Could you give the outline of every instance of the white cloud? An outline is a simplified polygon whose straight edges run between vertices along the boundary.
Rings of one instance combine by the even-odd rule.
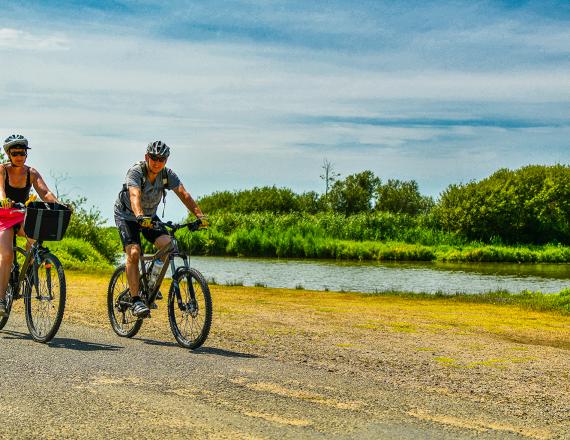
[[[428,64],[409,68],[382,69],[368,61],[371,55],[347,54],[267,45],[160,40],[123,35],[89,34],[75,33],[69,37],[0,28],[0,57],[9,56],[18,69],[4,69],[0,78],[0,129],[2,133],[23,132],[32,142],[31,162],[45,174],[52,170],[89,181],[80,191],[97,202],[109,218],[115,192],[111,184],[104,187],[96,183],[102,173],[106,182],[116,181],[118,189],[129,164],[141,158],[146,142],[160,138],[172,144],[176,161],[172,164],[197,194],[263,184],[278,184],[300,190],[319,189],[318,175],[323,156],[328,156],[344,175],[369,168],[387,177],[418,178],[421,184],[444,185],[465,176],[467,180],[527,158],[533,144],[547,138],[544,133],[456,127],[379,127],[350,124],[322,124],[290,122],[290,116],[429,117],[437,115],[477,118],[472,102],[486,102],[499,115],[506,110],[509,116],[525,112],[525,117],[558,118],[543,105],[540,112],[527,110],[537,103],[558,103],[558,110],[570,101],[569,70],[536,64],[526,69],[471,71],[443,69]],[[565,159],[557,151],[543,149],[543,161]],[[511,154],[496,153],[498,145],[512,146]],[[564,142],[552,134],[547,140],[555,147]]]
[[[65,36],[53,34],[49,35],[37,35],[20,30],[9,28],[0,28],[0,49],[27,50],[66,50],[69,46],[69,41]]]

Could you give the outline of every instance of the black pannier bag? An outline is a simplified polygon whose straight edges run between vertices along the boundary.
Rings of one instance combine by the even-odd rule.
[[[58,241],[62,239],[66,231],[70,221],[72,211],[67,207],[58,203],[44,202],[33,202],[27,205],[24,223],[24,230],[27,236],[36,240],[47,241]]]

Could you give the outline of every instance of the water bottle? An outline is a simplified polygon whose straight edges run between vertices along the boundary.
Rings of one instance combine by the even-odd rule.
[[[150,289],[154,288],[158,280],[160,274],[162,270],[164,264],[162,260],[158,259],[157,259],[153,262],[152,269],[152,270],[150,274]]]

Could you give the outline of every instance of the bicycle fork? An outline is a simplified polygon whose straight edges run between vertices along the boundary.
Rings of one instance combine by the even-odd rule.
[[[176,295],[176,299],[178,307],[181,311],[185,312],[189,312],[193,314],[197,312],[197,306],[196,296],[193,283],[190,276],[187,283],[190,296],[190,300],[188,303],[184,303],[180,287],[179,279],[182,275],[181,272],[188,268],[188,264],[185,259],[185,266],[180,268],[173,272],[174,274],[172,283],[172,287]],[[172,266],[174,269],[174,265],[172,262]]]
[[[42,261],[40,250],[35,254],[34,259],[33,283],[36,291],[36,298],[40,300],[46,300],[51,301],[53,298],[53,291],[51,275],[52,265],[47,262]],[[39,277],[39,270],[45,269],[46,274],[46,278],[47,296],[43,297],[40,296],[40,292],[39,285],[40,282]]]

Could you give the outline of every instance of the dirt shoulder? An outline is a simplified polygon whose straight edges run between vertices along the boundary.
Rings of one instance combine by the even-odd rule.
[[[355,429],[360,420],[412,420],[475,436],[488,435],[492,438],[564,438],[570,435],[570,317],[551,313],[533,312],[514,306],[454,302],[444,298],[433,300],[298,290],[213,286],[214,318],[211,335],[206,344],[212,350],[237,353],[273,362],[278,366],[273,377],[262,378],[255,370],[245,369],[242,375],[229,380],[244,392],[254,392],[280,399],[300,400],[352,414]],[[69,272],[68,277],[69,300],[65,319],[67,323],[110,331],[106,313],[106,277]],[[300,429],[308,422],[317,432],[338,434],[342,423],[322,414],[307,417],[280,413],[271,415],[279,425],[279,417]],[[143,327],[141,337],[162,341],[171,341],[164,300]],[[374,437],[381,431],[371,424],[353,438]],[[327,392],[321,383],[318,393],[309,371],[327,378]],[[269,412],[259,400],[260,409],[248,409],[251,417],[268,417]],[[288,371],[305,371],[307,379],[293,378]]]

